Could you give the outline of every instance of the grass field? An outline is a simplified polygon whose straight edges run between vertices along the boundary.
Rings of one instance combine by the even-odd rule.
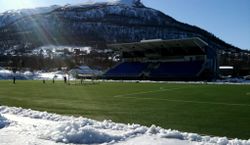
[[[0,81],[0,105],[4,105],[20,107],[63,114],[79,116],[80,115],[88,118],[100,120],[110,119],[116,122],[129,123],[137,123],[149,126],[153,124],[166,128],[170,128],[182,131],[192,132],[209,135],[224,136],[235,138],[250,139],[250,85],[222,85],[188,84],[171,84],[149,83],[101,83],[94,85],[86,85],[82,86],[78,85],[66,85],[61,82],[42,84],[42,81],[17,81],[16,86],[9,81]]]

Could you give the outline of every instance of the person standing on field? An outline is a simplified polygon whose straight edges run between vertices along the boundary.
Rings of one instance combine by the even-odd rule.
[[[16,82],[16,78],[17,77],[13,76],[13,84],[17,83]]]
[[[65,74],[64,78],[64,82],[66,85],[67,81],[67,78]]]
[[[14,67],[13,72],[13,84],[16,84],[16,69]]]

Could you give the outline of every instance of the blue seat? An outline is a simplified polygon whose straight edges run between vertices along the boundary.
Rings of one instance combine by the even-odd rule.
[[[109,70],[105,75],[105,76],[114,77],[138,77],[143,71],[147,66],[147,63],[135,62],[126,62],[122,63],[115,67]]]
[[[156,69],[151,71],[150,76],[153,77],[193,77],[197,75],[200,71],[202,68],[203,61],[193,61],[191,62],[164,62],[160,63],[160,66]]]

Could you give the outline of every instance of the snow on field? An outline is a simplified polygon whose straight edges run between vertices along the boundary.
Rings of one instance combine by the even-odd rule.
[[[152,125],[150,128],[136,124],[123,124],[117,123],[107,120],[101,122],[85,118],[79,117],[65,116],[44,112],[34,111],[29,109],[25,109],[13,107],[0,106],[0,145],[15,145],[19,144],[26,145],[41,145],[45,144],[48,145],[79,144],[101,144],[105,145],[109,144],[126,145],[185,145],[246,145],[250,145],[250,140],[237,140],[239,139],[230,140],[226,138],[203,136],[197,135],[199,134],[180,132],[175,130],[165,129]]]

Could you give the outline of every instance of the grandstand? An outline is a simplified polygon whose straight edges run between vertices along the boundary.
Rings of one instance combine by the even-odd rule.
[[[103,78],[110,79],[119,79],[152,80],[208,80],[214,78],[218,75],[218,69],[217,54],[215,50],[209,46],[206,42],[199,38],[189,38],[187,39],[163,40],[153,40],[143,41],[134,43],[112,44],[108,47],[118,51],[119,51],[122,59],[119,63],[106,71]]]

